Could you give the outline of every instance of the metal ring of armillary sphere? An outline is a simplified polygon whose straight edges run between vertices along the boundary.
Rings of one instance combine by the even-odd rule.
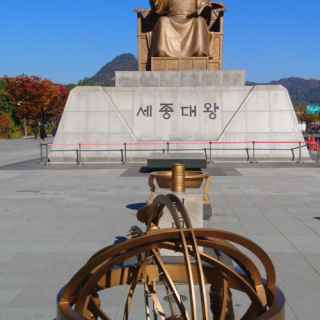
[[[208,229],[193,229],[187,212],[180,200],[175,195],[157,196],[151,205],[143,209],[138,215],[139,220],[145,222],[147,226],[146,232],[136,230],[129,239],[103,249],[92,257],[60,292],[58,298],[58,311],[57,320],[108,320],[113,319],[101,298],[101,294],[108,299],[112,299],[113,290],[120,287],[125,288],[126,292],[122,302],[122,319],[172,320],[176,319],[191,320],[201,319],[206,320],[257,319],[261,320],[272,319],[277,320],[284,319],[285,298],[276,286],[276,275],[272,261],[264,250],[251,241],[239,235],[225,231]],[[158,225],[165,207],[170,212],[176,227],[171,229],[160,229]],[[248,302],[241,315],[236,315],[233,300],[234,293],[240,293]],[[133,314],[137,305],[141,305],[139,316]],[[263,268],[259,269],[253,261],[259,261]]]

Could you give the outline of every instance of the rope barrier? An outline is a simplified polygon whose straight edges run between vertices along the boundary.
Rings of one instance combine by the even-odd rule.
[[[168,145],[166,144],[175,145],[229,145],[233,144],[238,145],[255,143],[256,145],[263,144],[272,144],[276,145],[289,144],[297,145],[295,144],[306,143],[303,141],[268,141],[270,140],[264,141],[217,141],[212,140],[200,141],[145,141],[141,140],[141,141],[128,142],[124,143],[119,143],[97,144],[80,143],[78,144],[48,144],[49,147],[66,147],[70,148],[75,147],[80,147],[78,146],[85,147],[89,148],[94,147],[94,148],[99,147],[122,147],[125,143],[127,147],[131,146],[135,146],[140,145],[138,146]]]
[[[86,143],[70,144],[40,144],[40,157],[46,164],[50,161],[49,154],[53,153],[74,152],[76,155],[76,162],[80,164],[82,161],[82,153],[102,152],[109,153],[119,153],[122,162],[126,164],[128,154],[132,152],[162,152],[163,154],[172,152],[195,151],[204,152],[206,160],[213,161],[213,151],[243,151],[245,159],[253,163],[257,162],[258,151],[287,151],[291,153],[293,162],[298,158],[298,162],[302,162],[302,149],[307,148],[311,151],[320,152],[320,144],[314,140],[305,141],[289,140],[264,140],[251,141],[247,140],[241,141],[227,141],[205,140],[182,141],[152,140],[139,140],[121,143],[95,144]],[[294,152],[298,149],[298,155]]]

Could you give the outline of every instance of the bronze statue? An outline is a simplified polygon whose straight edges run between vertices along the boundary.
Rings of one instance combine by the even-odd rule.
[[[220,66],[217,69],[221,66],[221,52],[214,51],[221,51],[222,43],[222,19],[224,11],[224,6],[216,3],[210,3],[209,0],[150,0],[151,11],[143,10],[137,10],[140,21],[140,26],[138,35],[140,41],[139,46],[140,54],[140,58],[146,60],[144,57],[148,53],[149,65],[152,58],[174,58],[178,59],[201,58],[207,58],[213,61],[215,57],[219,59]],[[146,39],[145,44],[143,41],[144,34]],[[216,34],[221,38],[215,39]]]
[[[214,54],[209,49],[213,50],[213,37],[209,27],[212,27],[219,17],[220,11],[212,6],[208,0],[150,0],[152,11],[160,17],[153,31],[153,35],[151,45],[151,55],[154,57],[175,57],[179,58],[188,57],[207,57]]]

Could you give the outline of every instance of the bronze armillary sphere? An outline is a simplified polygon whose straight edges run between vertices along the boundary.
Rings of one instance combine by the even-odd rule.
[[[122,306],[123,319],[150,319],[170,320],[177,319],[190,320],[201,319],[205,320],[256,319],[261,320],[272,319],[276,320],[284,319],[284,297],[276,285],[276,276],[274,266],[265,251],[251,241],[243,237],[226,231],[206,229],[193,229],[188,214],[180,200],[175,195],[159,195],[153,203],[140,214],[140,218],[148,227],[144,233],[138,228],[134,228],[130,239],[105,248],[91,258],[61,291],[58,297],[58,311],[57,320],[112,320],[102,295],[108,300],[112,297],[112,292],[118,287],[127,288],[123,301],[118,303]],[[171,229],[159,229],[158,224],[165,206],[170,212],[177,228]],[[241,315],[237,316],[232,297],[238,293],[246,297],[247,307]],[[263,267],[263,277],[251,257],[253,256]],[[138,304],[144,311],[137,316],[134,312]]]

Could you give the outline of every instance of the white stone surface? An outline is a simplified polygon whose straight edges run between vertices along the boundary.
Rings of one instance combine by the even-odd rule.
[[[123,148],[123,143],[140,143],[137,145],[127,147],[130,149],[147,149],[162,148],[159,144],[151,141],[175,141],[181,143],[183,140],[186,144],[176,144],[171,147],[183,148],[190,147],[187,142],[194,141],[215,141],[229,143],[216,146],[216,148],[222,149],[252,148],[252,141],[304,141],[288,92],[284,87],[273,85],[268,86],[186,87],[77,87],[71,93],[64,112],[54,143],[61,149],[70,144],[69,148],[73,148],[82,143],[82,148],[93,152],[82,151],[82,158],[107,157],[119,157],[120,152],[98,152],[94,150],[111,149],[118,149]],[[276,145],[268,143],[257,145],[257,157],[275,157],[288,159],[291,155],[291,151],[285,149],[297,147],[299,143]],[[244,157],[244,150],[214,150],[214,156]],[[51,155],[52,159],[56,157],[74,158],[75,154],[71,152],[56,152]],[[204,112],[206,106],[217,106],[215,115],[211,119],[208,113]],[[145,157],[152,151],[144,152],[130,152],[131,157]],[[163,108],[168,108],[171,112],[165,116],[169,119],[164,119]],[[309,157],[307,150],[303,148],[303,157]],[[198,148],[209,147],[204,143],[199,143]],[[275,149],[270,151],[260,149]],[[229,142],[243,142],[233,144]],[[148,142],[146,145],[140,141]]]
[[[212,71],[203,71],[195,70],[193,71],[152,71],[148,72],[134,71],[115,71],[115,77],[116,87],[188,87],[225,86],[245,86],[245,70],[234,70]]]

